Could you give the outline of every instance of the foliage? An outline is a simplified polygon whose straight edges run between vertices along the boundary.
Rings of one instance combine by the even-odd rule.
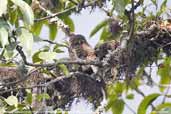
[[[139,113],[137,114],[145,114],[149,105],[153,103],[152,102],[161,94],[159,94],[154,93],[150,95],[145,97],[140,104],[140,105],[137,112]]]
[[[37,0],[0,0],[0,59],[2,67],[7,66],[9,67],[18,62],[22,58],[25,63],[29,68],[29,70],[33,68],[41,68],[40,72],[49,75],[56,77],[63,75],[68,76],[73,68],[84,68],[78,64],[71,67],[67,64],[57,64],[59,62],[64,61],[56,56],[60,53],[65,53],[61,48],[68,48],[68,42],[57,43],[58,39],[58,33],[61,28],[66,35],[68,31],[73,33],[78,25],[74,25],[74,22],[70,16],[76,14],[82,15],[79,13],[85,8],[90,7],[91,11],[97,8],[103,11],[107,14],[106,18],[92,29],[89,36],[94,36],[101,31],[100,39],[99,42],[106,42],[112,40],[122,41],[126,31],[127,36],[129,36],[131,21],[131,4],[132,0],[60,0],[39,0],[44,10],[40,8],[36,1]],[[171,73],[171,59],[169,54],[164,50],[157,50],[158,57],[154,61],[154,57],[151,61],[144,56],[142,60],[138,55],[134,57],[143,63],[141,64],[136,63],[136,72],[131,80],[125,76],[126,80],[116,80],[113,84],[106,85],[107,97],[108,102],[105,108],[106,111],[111,110],[113,114],[123,114],[126,107],[127,109],[127,99],[135,103],[138,99],[135,98],[135,93],[143,96],[143,98],[138,106],[138,110],[134,113],[141,114],[146,114],[149,106],[152,106],[151,114],[157,114],[163,111],[169,114],[171,113],[171,103],[164,101],[157,105],[152,104],[160,96],[164,95],[163,98],[170,98],[170,94],[168,95],[168,89],[170,89]],[[133,9],[135,14],[134,33],[140,30],[144,30],[150,27],[154,20],[159,26],[162,22],[163,16],[167,14],[169,15],[168,10],[170,10],[167,6],[168,0],[163,0],[159,6],[158,0],[149,0],[150,4],[146,4],[145,0],[141,0],[135,3],[135,7]],[[25,94],[24,99],[20,100],[18,86],[14,85],[16,91],[15,95],[10,95],[0,96],[0,112],[4,113],[7,111],[11,113],[15,113],[18,111],[26,111],[31,114],[33,109],[36,110],[36,108],[32,106],[35,100],[42,103],[42,107],[45,105],[44,102],[49,100],[51,96],[44,89],[44,93],[35,94],[28,89]],[[145,69],[146,68],[153,63],[158,65],[158,61],[161,62],[158,69],[158,73],[160,80],[157,86],[161,93],[152,93],[146,97],[140,87],[143,86],[144,78],[147,78],[148,82],[152,80],[152,85],[155,84]],[[44,26],[46,26],[49,30],[49,37],[45,39],[40,35]],[[143,51],[138,51],[139,55],[145,56],[146,46],[140,46],[144,44],[140,44],[139,48],[143,47]],[[33,49],[33,45],[39,45],[41,42],[41,49]],[[23,53],[22,53],[17,50],[17,46],[21,46],[24,52]],[[62,113],[61,109],[56,109],[54,112],[58,114]],[[150,9],[150,5],[155,7],[155,13]],[[54,93],[58,95],[56,99],[60,99],[63,97],[54,92]],[[51,63],[55,63],[55,71],[52,67]],[[32,64],[28,64],[26,60],[31,60]],[[46,68],[42,65],[47,63],[49,65]],[[54,19],[58,22],[50,22]],[[164,55],[162,59],[159,57],[163,54]],[[58,84],[63,86],[64,82]],[[151,48],[149,52],[154,52]],[[5,89],[0,86],[0,90]],[[61,90],[67,88],[57,88]],[[69,27],[69,30],[63,30]],[[85,90],[92,87],[86,87]],[[56,14],[56,18],[52,18]],[[44,41],[46,45],[42,45]],[[140,6],[140,9],[135,8]],[[151,53],[146,53],[150,56]],[[131,61],[130,64],[135,62]],[[134,45],[140,42],[136,42]],[[40,63],[40,66],[36,65]],[[23,87],[28,85],[22,85]],[[24,53],[25,56],[21,55]],[[57,75],[54,76],[55,72]],[[71,84],[66,83],[70,86]],[[75,89],[74,87],[69,88]],[[105,8],[107,6],[107,11]],[[168,27],[170,27],[167,23]]]

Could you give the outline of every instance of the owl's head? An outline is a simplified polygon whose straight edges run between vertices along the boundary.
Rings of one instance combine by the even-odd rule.
[[[69,38],[69,43],[70,41],[71,46],[76,46],[81,45],[85,43],[86,44],[88,44],[84,36],[80,34],[71,34]]]

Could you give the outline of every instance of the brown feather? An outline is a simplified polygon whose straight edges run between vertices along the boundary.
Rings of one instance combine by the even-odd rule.
[[[69,52],[69,54],[72,60],[82,59],[83,60],[91,61],[96,59],[95,51],[88,43],[84,37],[85,36],[72,34],[70,37],[69,42],[70,47]],[[95,66],[91,65],[92,70],[95,72],[97,72],[97,68]],[[81,68],[85,69],[89,69],[91,67],[89,66],[90,67],[86,66]]]

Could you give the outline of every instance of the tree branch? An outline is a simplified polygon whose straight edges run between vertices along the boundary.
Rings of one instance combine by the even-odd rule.
[[[131,0],[131,3],[132,7],[130,13],[130,21],[129,19],[130,26],[129,37],[128,41],[129,40],[133,37],[134,33],[134,25],[135,21],[134,23],[135,19],[134,8],[134,0]]]
[[[125,106],[134,114],[136,114],[135,110],[129,106],[126,102],[124,102]]]
[[[62,44],[55,42],[54,42],[50,40],[45,40],[47,39],[41,41],[48,42],[50,44],[54,44],[59,46],[69,48],[67,45]]]
[[[85,65],[89,65],[102,66],[102,62],[98,61],[89,61],[83,60],[69,61],[59,61],[54,63],[40,64],[36,64],[28,62],[24,53],[21,46],[17,45],[16,49],[22,58],[24,63],[25,63],[25,65],[36,67],[48,67],[55,66],[59,64],[67,64],[65,65],[72,64]]]
[[[56,17],[57,17],[71,11],[76,11],[76,10],[78,6],[76,5],[70,8],[57,13],[55,13],[52,15],[51,15],[37,19],[35,19],[35,22],[40,21],[47,20],[45,19],[50,19]],[[90,2],[83,6],[81,7],[84,8],[94,5],[94,3],[97,3],[95,2],[99,0],[95,0],[92,2]]]
[[[62,15],[73,10],[77,10],[76,9],[77,6],[74,6],[70,8],[60,12],[56,13],[55,13],[52,15],[51,15],[37,19],[33,20],[36,22],[45,20],[56,17],[57,16],[58,16]]]

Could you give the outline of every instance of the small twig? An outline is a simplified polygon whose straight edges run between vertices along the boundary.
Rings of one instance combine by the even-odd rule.
[[[134,1],[135,0],[131,0],[131,4],[131,5],[135,7],[130,7],[132,8],[128,11],[126,8],[125,11],[126,17],[127,15],[130,21],[130,13],[136,10],[141,4],[142,0],[138,0],[140,1],[136,2],[135,6],[134,4],[132,4]]]
[[[59,16],[63,14],[71,11],[72,10],[76,10],[77,6],[74,6],[70,8],[60,12],[56,13],[55,13],[52,15],[51,15],[37,19],[33,20],[36,22],[45,20],[56,17],[57,16]]]
[[[41,41],[48,42],[50,44],[54,44],[59,46],[69,48],[68,46],[63,44],[59,44],[59,43],[48,40],[43,40]]]
[[[155,87],[156,86],[164,88],[171,88],[171,84],[160,84],[156,83],[153,79],[152,82]],[[140,83],[143,84],[147,84],[145,83]]]
[[[70,30],[69,26],[64,23],[61,19],[56,16],[54,17],[49,20],[51,24],[52,23],[58,24],[56,25],[61,28],[66,35],[69,36],[71,31]],[[37,3],[40,9],[48,14],[48,15],[52,16],[55,14],[53,13],[49,10],[45,9],[38,1]]]
[[[133,108],[132,108],[125,102],[124,101],[125,106],[134,114],[136,114],[136,113]]]
[[[137,88],[134,89],[134,90],[143,97],[145,97],[145,94]]]
[[[55,13],[52,15],[51,15],[37,19],[35,19],[35,22],[39,21],[43,21],[44,20],[49,19],[60,16],[61,15],[68,12],[72,11],[76,11],[76,10],[78,6],[76,5],[72,7],[63,11],[56,13]],[[84,8],[94,5],[94,3],[97,3],[95,2],[99,0],[95,0],[91,2],[90,2],[87,4],[81,7]]]
[[[107,16],[112,17],[112,13],[111,12],[107,10],[102,7],[100,9],[105,12]]]
[[[33,111],[32,107],[30,105],[29,107],[30,112],[31,110],[31,114],[34,114]]]
[[[134,8],[133,6],[130,11],[131,13],[134,9],[134,12],[141,4],[142,0],[140,0],[137,2],[136,3],[134,6]],[[132,3],[131,2],[131,4],[132,4]]]
[[[155,83],[155,85],[159,87],[168,88],[168,87],[171,88],[171,85],[169,84],[159,84]],[[153,81],[153,83],[154,83],[154,82]]]
[[[60,80],[64,80],[62,79],[71,77],[71,75],[67,76],[61,76],[54,79],[50,81],[45,84],[46,87]]]
[[[161,104],[165,103],[167,94],[168,94],[170,87],[171,86],[169,86],[164,94],[164,96]]]
[[[89,61],[83,60],[69,61],[59,61],[54,63],[40,64],[36,64],[28,62],[26,57],[23,51],[21,46],[17,45],[16,49],[22,58],[24,63],[25,63],[25,65],[36,67],[48,67],[55,66],[59,64],[67,64],[65,65],[69,64],[73,64],[84,65],[89,65],[102,66],[102,63],[99,61]]]
[[[135,19],[134,8],[134,0],[131,0],[131,3],[132,7],[130,13],[129,17],[130,15],[130,20],[129,21],[130,25],[129,38],[130,39],[133,37],[134,33],[134,25],[135,21],[134,23]]]
[[[145,94],[140,90],[137,88],[133,89],[144,98],[145,98]],[[153,111],[155,108],[155,107],[151,102],[150,106],[151,105]]]
[[[164,94],[163,101],[162,99],[162,104],[165,103],[166,97],[166,96],[168,93],[170,89],[170,86],[168,86],[166,92]]]
[[[163,48],[167,46],[171,45],[171,42],[170,42],[165,45],[160,47],[162,47]]]

